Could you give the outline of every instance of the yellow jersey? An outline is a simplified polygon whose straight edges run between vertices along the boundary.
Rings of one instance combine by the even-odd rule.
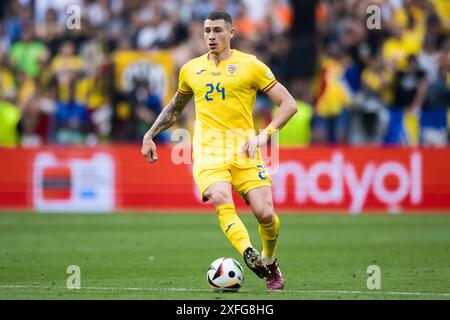
[[[222,61],[216,66],[214,61],[208,59],[208,53],[187,62],[180,70],[178,90],[179,94],[194,94],[196,118],[193,147],[194,162],[199,153],[206,153],[218,160],[235,155],[240,152],[241,145],[235,141],[244,141],[255,134],[252,112],[258,90],[265,92],[269,91],[277,82],[276,78],[268,67],[254,56],[234,49],[231,58]],[[207,161],[212,161],[210,157]]]

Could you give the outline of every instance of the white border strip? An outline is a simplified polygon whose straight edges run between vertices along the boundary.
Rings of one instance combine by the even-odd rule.
[[[406,296],[427,296],[446,297],[450,297],[450,293],[417,292],[405,292],[383,291],[358,291],[336,290],[311,290],[289,289],[281,291],[273,291],[280,294],[287,293],[301,293],[324,294],[377,294],[381,295]],[[149,287],[145,288],[131,287],[82,287],[78,290],[116,291],[162,291],[185,292],[212,292],[212,289],[186,288],[153,288]],[[77,291],[77,289],[69,289],[65,287],[42,286],[34,285],[0,285],[0,289],[60,289],[64,290]],[[241,292],[249,293],[253,291],[250,290],[241,290]]]

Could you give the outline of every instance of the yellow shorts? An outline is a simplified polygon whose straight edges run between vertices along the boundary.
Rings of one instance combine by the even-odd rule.
[[[205,164],[196,165],[194,161],[193,173],[194,179],[201,193],[202,199],[204,201],[208,201],[204,197],[204,193],[207,188],[214,183],[220,181],[225,181],[230,182],[235,189],[246,202],[248,205],[248,201],[246,195],[252,189],[264,186],[271,187],[271,180],[267,172],[267,169],[263,161],[259,160],[252,164],[244,165],[238,165],[234,163],[226,164],[225,163],[220,166],[213,166]]]

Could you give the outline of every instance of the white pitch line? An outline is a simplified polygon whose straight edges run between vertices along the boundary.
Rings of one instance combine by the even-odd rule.
[[[118,291],[122,290],[129,291],[170,291],[193,292],[211,292],[211,290],[206,289],[202,289],[190,288],[192,289],[184,288],[153,288],[149,287],[145,288],[129,287],[81,287],[80,290],[87,290],[110,291]],[[48,286],[26,285],[0,285],[0,289],[4,288],[7,289],[28,289],[32,288],[43,289],[62,289],[74,291],[65,287],[54,287]]]
[[[289,289],[275,292],[280,294],[293,292],[297,293],[330,294],[365,294],[398,295],[421,296],[431,296],[450,297],[450,293],[413,292],[404,292],[382,291],[358,291],[336,290],[311,290]],[[145,288],[131,287],[81,287],[81,290],[115,291],[125,290],[126,291],[165,291],[188,292],[211,292],[212,290],[208,289],[190,288],[153,288],[149,287]],[[38,286],[36,285],[0,285],[0,289],[32,289],[30,288],[39,289],[58,289],[69,290],[68,288],[64,287]],[[250,293],[250,290],[240,290],[240,292]]]
[[[356,291],[334,290],[297,290],[293,289],[295,290],[288,290],[288,292],[301,292],[318,293],[347,294],[377,294],[398,295],[419,295],[437,296],[450,297],[450,293],[439,293],[417,292],[404,292],[382,291]]]

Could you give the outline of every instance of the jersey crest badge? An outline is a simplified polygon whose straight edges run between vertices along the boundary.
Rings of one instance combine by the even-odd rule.
[[[237,71],[237,65],[233,64],[229,64],[227,67],[228,74],[230,75],[234,75]]]

